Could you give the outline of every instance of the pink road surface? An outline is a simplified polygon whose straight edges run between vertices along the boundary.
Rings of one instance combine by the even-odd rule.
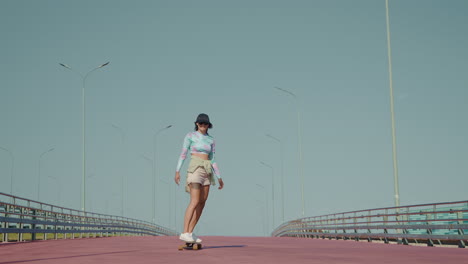
[[[124,237],[59,240],[19,243],[5,243],[0,245],[0,263],[29,263],[36,264],[45,263],[52,264],[56,263],[65,264],[75,263],[79,264],[96,263],[129,264],[152,263],[202,263],[206,264],[253,263],[269,264],[274,263],[324,263],[329,264],[338,263],[357,264],[380,263],[408,263],[412,264],[449,263],[468,263],[468,249],[395,245],[388,245],[376,243],[295,238],[245,237],[213,237],[204,237],[203,249],[196,251],[190,250],[178,251],[177,247],[181,244],[176,237]]]

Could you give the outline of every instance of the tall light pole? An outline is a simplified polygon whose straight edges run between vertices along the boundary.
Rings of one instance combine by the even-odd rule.
[[[281,191],[282,209],[282,223],[284,223],[284,186],[283,163],[283,146],[282,141],[275,137],[269,134],[266,134],[266,136],[270,138],[279,143],[280,147],[280,155],[281,173]]]
[[[55,180],[57,184],[58,192],[58,199],[57,204],[61,206],[61,186],[60,182],[58,178],[52,176],[48,176],[48,178]]]
[[[156,217],[155,215],[157,203],[156,200],[156,180],[160,181],[159,180],[159,178],[157,175],[157,168],[156,170],[157,162],[157,151],[156,153],[157,147],[157,136],[163,131],[168,129],[172,127],[172,125],[169,125],[165,127],[160,129],[155,133],[153,138],[154,142],[153,147],[154,145],[153,155],[154,153],[153,160],[153,185],[152,183],[153,189],[153,216],[152,214],[153,219],[153,223],[155,223]]]
[[[10,150],[3,147],[0,147],[0,149],[4,150],[4,151],[8,152],[11,158],[11,163],[10,180],[10,195],[13,195],[13,179],[14,163],[14,156],[12,152]]]
[[[122,217],[124,214],[124,194],[125,178],[125,174],[127,173],[123,172],[121,176],[121,215]],[[121,135],[121,140],[122,146],[125,146],[125,134],[122,128],[114,124],[112,124],[112,127],[118,130],[118,131]],[[124,151],[123,153],[125,153]],[[123,169],[122,171],[124,171]]]
[[[96,180],[95,176],[96,176],[95,172],[94,172],[91,170],[90,170],[91,172],[87,174],[86,179],[88,180],[85,182],[90,183],[92,179]],[[95,208],[93,204],[93,200],[91,196],[91,190],[88,191],[90,197],[89,201],[88,210],[91,211],[95,210]],[[93,186],[92,184],[89,186]]]
[[[152,203],[152,223],[155,223],[154,212],[154,189],[153,187],[152,190],[152,198],[153,196]],[[154,170],[154,160],[143,154],[140,156],[142,157],[149,162],[150,162],[152,170]],[[154,188],[154,176],[154,175],[152,172],[151,176],[152,180],[152,184]]]
[[[82,192],[81,203],[82,211],[86,211],[86,176],[85,178],[86,170],[86,132],[85,134],[86,128],[86,109],[85,96],[86,80],[89,75],[96,70],[101,68],[109,64],[110,62],[102,64],[95,68],[90,71],[84,75],[74,70],[69,66],[65,64],[60,63],[58,64],[66,68],[79,75],[82,79],[82,187],[81,185]]]
[[[301,189],[302,211],[302,215],[304,218],[305,212],[304,191],[304,181],[303,164],[302,149],[301,128],[301,117],[298,104],[297,97],[295,94],[289,91],[282,88],[276,87],[275,88],[293,97],[294,98],[297,112],[297,123],[298,129],[297,127],[298,135],[298,141],[299,169],[299,173],[301,181]]]
[[[262,188],[265,193],[265,202],[266,206],[265,215],[265,221],[266,221],[268,213],[268,201],[266,188],[262,185],[261,184],[257,184],[255,185],[261,188]],[[265,231],[265,235],[267,234],[266,230],[263,231]],[[267,221],[267,227],[265,228],[268,228],[268,223]]]
[[[264,162],[260,161],[261,164],[271,169],[272,175],[272,212],[273,224],[273,228],[275,228],[275,205],[274,196],[275,198],[274,191],[274,171],[273,167],[268,164],[267,164]]]
[[[388,62],[389,77],[390,97],[391,124],[392,132],[392,142],[393,164],[394,183],[395,201],[395,206],[400,206],[399,192],[398,173],[397,159],[396,140],[395,124],[394,109],[393,85],[392,66],[391,51],[390,30],[389,13],[388,0],[385,1],[386,7],[386,20],[387,40]]]
[[[169,182],[165,180],[161,179],[159,179],[159,181],[167,185],[168,197],[167,206],[168,204],[168,222],[167,227],[171,226],[170,225],[171,219],[171,205],[170,207],[171,201],[171,190]]]
[[[260,215],[259,216],[260,220],[260,224],[261,228],[262,229],[264,234],[266,235],[265,220],[264,210],[265,208],[263,204],[263,201],[256,199],[257,204],[258,202],[259,211],[261,211]]]
[[[37,191],[37,201],[41,202],[40,201],[40,192],[41,174],[41,160],[44,155],[54,150],[54,148],[52,148],[48,150],[43,152],[39,157],[39,160],[38,165],[39,163],[38,170],[38,174]]]

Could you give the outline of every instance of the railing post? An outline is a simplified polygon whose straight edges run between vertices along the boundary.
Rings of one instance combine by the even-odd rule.
[[[102,221],[103,221],[103,217],[101,217],[100,216],[99,221],[100,228],[99,228],[101,232],[100,233],[100,237],[103,237],[103,231],[104,227]]]
[[[463,220],[459,220],[462,219],[463,219],[463,212],[459,211],[458,213],[457,211],[457,219],[460,219],[456,222],[459,224],[463,224]],[[458,245],[459,248],[465,248],[466,246],[465,241],[464,243],[463,239],[460,239]],[[458,228],[458,234],[461,236],[465,235],[464,234],[464,230],[462,228]]]
[[[47,225],[45,224],[43,224],[43,229],[44,233],[43,236],[43,240],[47,240]],[[45,212],[44,214],[44,218],[43,221],[46,222],[49,215],[49,212]]]
[[[66,227],[65,225],[67,216],[65,215],[64,210],[62,207],[60,210],[61,214],[62,226],[63,235],[63,239],[67,239]]]
[[[23,220],[24,218],[24,210],[25,212],[24,208],[21,208],[20,211],[20,221],[19,226],[20,232],[18,234],[18,242],[22,242],[23,240],[23,231],[22,233],[24,226]]]
[[[57,240],[58,238],[58,224],[59,220],[58,213],[55,213],[54,216],[54,239]]]
[[[426,225],[430,225],[431,223],[431,218],[434,218],[434,215],[430,213],[427,213],[426,216]],[[426,229],[426,233],[430,235],[431,233],[432,235],[432,229],[428,228]],[[431,246],[433,246],[433,242],[432,241],[428,241],[428,245]],[[434,205],[434,211],[433,211],[435,214],[435,207]]]
[[[17,206],[13,205],[11,207],[11,212],[14,214],[16,214],[16,207]],[[15,227],[18,227],[19,223],[17,221],[15,224]],[[16,233],[18,234],[18,242],[19,240],[19,236],[20,232]],[[19,222],[21,222],[20,220]]]
[[[6,232],[4,233],[3,234],[3,242],[8,242],[8,233]],[[5,208],[5,218],[9,217],[8,216],[9,206],[8,204]],[[3,224],[5,229],[9,228],[8,222],[6,220]]]
[[[96,227],[95,226],[91,227],[93,228],[93,237],[96,238]],[[96,225],[96,217],[93,217],[93,225]]]
[[[74,215],[73,216],[74,211],[70,211],[72,221],[76,223],[76,220],[79,220],[79,217]],[[75,239],[75,230],[76,230],[75,226],[72,225],[71,227],[72,233],[72,239]]]
[[[82,217],[81,215],[80,222],[82,225],[80,228],[80,239],[83,238],[83,234],[85,231],[85,214],[84,212],[82,213],[83,215]]]
[[[31,235],[31,239],[32,241],[36,240],[37,236],[36,238],[36,234],[35,230],[36,228],[36,223],[33,223],[31,226],[32,231]],[[36,215],[37,213],[37,209],[33,209],[31,210],[32,214],[32,220],[36,221],[35,220],[37,219]]]
[[[85,230],[86,230],[85,234],[86,238],[89,238],[90,233],[89,230],[90,230],[89,223],[89,219],[87,214],[85,211],[84,215],[85,213]]]

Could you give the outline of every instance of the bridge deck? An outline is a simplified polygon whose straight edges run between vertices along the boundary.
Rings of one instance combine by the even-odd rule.
[[[125,237],[61,240],[20,243],[8,243],[0,245],[0,264],[15,263],[32,263],[36,264],[45,263],[51,264],[58,263],[62,264],[111,263],[115,264],[126,263],[136,264],[145,263],[202,263],[206,264],[250,263],[355,263],[363,264],[370,263],[422,263],[426,264],[435,263],[468,263],[468,250],[456,248],[434,248],[414,246],[394,245],[361,242],[292,238],[236,237],[213,237],[204,237],[203,249],[198,251],[178,251],[177,247],[181,244],[176,237]]]

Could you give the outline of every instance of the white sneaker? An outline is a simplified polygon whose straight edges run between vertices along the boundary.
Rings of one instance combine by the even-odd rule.
[[[203,241],[195,235],[196,234],[190,233],[191,236],[195,242],[196,243],[200,243]]]
[[[181,233],[181,236],[180,234],[179,239],[185,242],[190,243],[194,243],[195,241],[191,235],[191,233]]]

